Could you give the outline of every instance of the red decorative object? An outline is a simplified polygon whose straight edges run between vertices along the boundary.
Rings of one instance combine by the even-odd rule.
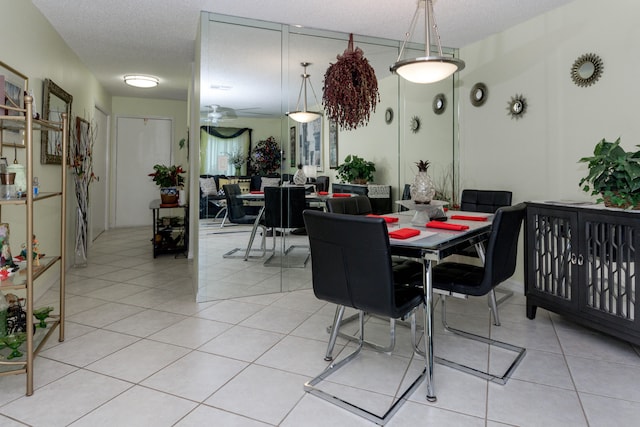
[[[376,105],[380,100],[377,79],[374,71],[360,48],[353,48],[353,33],[349,39],[348,47],[343,54],[337,56],[337,62],[330,65],[324,76],[323,97],[323,104],[327,116],[338,124],[342,129],[351,130],[368,123],[371,112],[375,112]]]

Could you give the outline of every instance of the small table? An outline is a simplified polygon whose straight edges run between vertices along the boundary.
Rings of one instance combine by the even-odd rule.
[[[401,213],[386,215],[400,218],[397,226],[389,226],[390,231],[397,228],[409,227],[431,232],[423,238],[418,237],[405,240],[390,239],[391,254],[421,259],[423,263],[423,277],[425,300],[425,335],[428,366],[429,371],[426,376],[427,386],[427,401],[435,401],[436,397],[433,384],[433,368],[434,364],[433,341],[433,298],[432,261],[437,262],[446,257],[455,253],[457,249],[473,244],[477,244],[487,239],[491,231],[491,217],[488,222],[470,221],[455,221],[469,226],[469,229],[462,231],[454,231],[430,228],[427,229],[424,225],[420,227],[411,224],[412,211],[406,211]],[[464,214],[464,212],[455,212],[455,214]]]
[[[177,258],[180,255],[186,257],[188,250],[189,224],[189,213],[188,204],[182,205],[162,205],[160,199],[155,199],[149,203],[149,208],[152,212],[153,222],[153,236],[152,240],[153,244],[153,257],[156,258],[158,254],[175,253]],[[160,211],[165,209],[183,209],[183,216],[160,216]]]

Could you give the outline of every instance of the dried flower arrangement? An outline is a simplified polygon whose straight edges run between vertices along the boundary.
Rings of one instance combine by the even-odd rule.
[[[380,100],[377,79],[374,71],[360,48],[353,48],[353,33],[349,39],[348,47],[343,54],[337,56],[337,62],[330,65],[324,76],[323,97],[323,103],[327,116],[338,124],[342,129],[351,130],[368,123],[371,112],[375,112],[376,105]]]

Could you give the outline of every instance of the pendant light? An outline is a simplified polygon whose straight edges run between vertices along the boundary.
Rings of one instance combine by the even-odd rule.
[[[307,66],[312,64],[303,61],[301,64],[304,70],[302,76],[302,82],[296,107],[296,111],[286,113],[288,117],[297,122],[304,123],[311,122],[322,116],[320,112],[307,111],[307,80],[316,101],[316,105],[320,105],[312,85],[310,81],[308,81],[310,76],[307,72]],[[299,110],[301,98],[304,94],[303,103],[303,109]]]
[[[433,83],[444,79],[456,72],[464,69],[465,65],[464,61],[456,58],[443,56],[438,29],[433,12],[433,0],[418,0],[418,4],[412,20],[409,32],[407,32],[399,54],[397,62],[390,67],[391,72],[396,73],[407,80],[416,83]],[[401,60],[402,55],[409,36],[414,31],[421,7],[425,9],[425,56],[411,59]],[[431,42],[432,30],[434,36],[437,48],[437,52],[432,54],[431,49]]]

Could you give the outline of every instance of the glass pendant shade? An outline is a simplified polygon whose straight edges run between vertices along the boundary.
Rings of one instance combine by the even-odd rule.
[[[391,72],[396,73],[407,80],[416,83],[426,84],[440,81],[465,68],[465,62],[457,58],[443,56],[438,31],[433,12],[433,5],[432,0],[420,0],[412,21],[410,29],[406,34],[397,62],[390,67]],[[418,16],[421,8],[425,8],[425,56],[411,59],[400,60],[410,34],[414,31]],[[437,54],[431,54],[431,33],[432,29],[435,33],[435,38],[437,45]]]
[[[310,76],[306,71],[306,67],[310,65],[310,63],[304,62],[300,64],[304,67],[304,72],[302,75],[302,82],[296,107],[297,110],[300,105],[300,101],[303,100],[303,108],[304,109],[286,113],[286,115],[296,122],[305,123],[311,122],[322,116],[321,113],[307,110],[307,81],[314,95],[317,104],[319,105],[318,101],[310,81],[308,82]]]

